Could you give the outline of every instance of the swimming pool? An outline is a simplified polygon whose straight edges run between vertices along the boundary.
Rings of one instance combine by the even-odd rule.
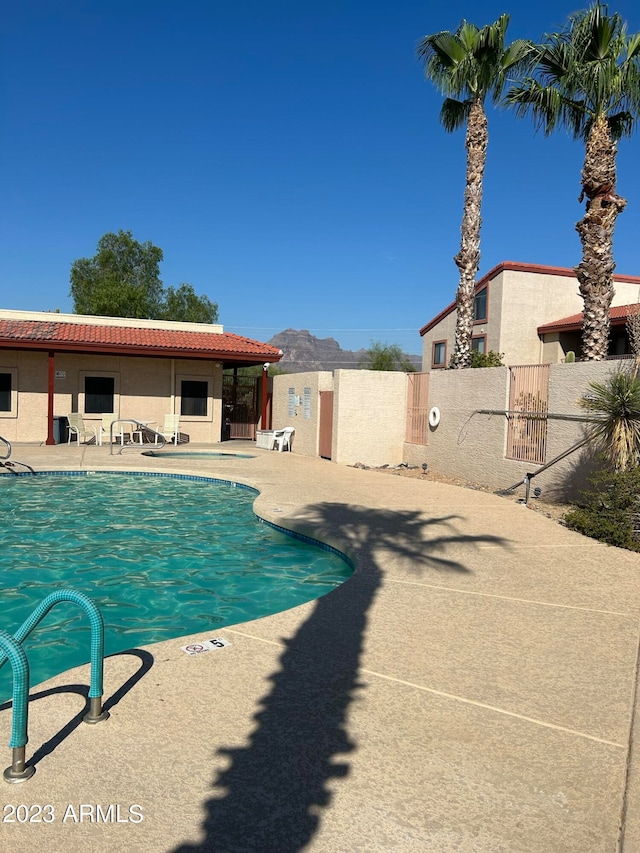
[[[206,632],[284,610],[323,595],[344,581],[353,572],[350,563],[337,550],[255,519],[252,508],[257,492],[247,487],[203,477],[163,474],[60,472],[35,475],[0,475],[3,524],[0,533],[0,627],[13,634],[45,596],[56,589],[74,588],[94,599],[105,620],[105,650],[107,654],[196,632]],[[89,659],[89,622],[80,610],[67,603],[56,606],[26,642],[32,685]],[[10,669],[7,663],[0,671],[0,700],[10,696]]]

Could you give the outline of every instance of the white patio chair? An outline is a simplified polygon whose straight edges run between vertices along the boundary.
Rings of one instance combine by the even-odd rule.
[[[158,430],[158,433],[162,435],[169,442],[173,441],[174,444],[177,445],[179,437],[180,419],[180,415],[176,414],[168,414],[165,415],[163,428]],[[156,435],[154,443],[158,444]]]
[[[118,419],[116,413],[102,413],[100,432],[98,438],[98,443],[102,446],[103,439],[110,440],[111,432],[111,424]],[[130,431],[125,432],[122,423],[116,425],[113,430],[113,438],[116,443],[124,444],[125,439],[125,435],[129,441],[131,437]]]
[[[275,431],[274,442],[274,446],[279,452],[283,452],[285,449],[291,452],[291,442],[292,436],[296,429],[292,427],[287,427],[283,429]]]
[[[76,436],[78,444],[92,440],[97,444],[98,438],[97,428],[93,425],[87,426],[79,413],[71,413],[67,415],[68,425],[68,444],[70,444],[72,435]]]

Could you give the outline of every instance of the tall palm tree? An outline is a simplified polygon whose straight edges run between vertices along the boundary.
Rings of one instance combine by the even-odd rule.
[[[523,67],[532,47],[530,42],[518,39],[505,48],[505,38],[510,16],[504,14],[494,23],[480,28],[463,20],[455,32],[444,31],[422,38],[417,50],[418,57],[423,60],[426,78],[433,82],[445,97],[440,114],[440,122],[448,133],[466,125],[466,141],[467,160],[460,250],[454,259],[460,274],[456,298],[457,309],[454,352],[451,366],[458,368],[470,367],[475,281],[480,259],[481,205],[488,138],[488,126],[484,103],[489,95],[495,102],[499,100],[504,86],[507,72],[517,73]]]
[[[617,217],[627,202],[616,193],[616,166],[617,144],[621,138],[632,134],[640,108],[640,34],[628,35],[626,26],[618,14],[609,15],[607,5],[594,3],[590,7],[571,16],[564,31],[547,35],[545,43],[535,47],[533,71],[523,82],[508,92],[506,102],[515,106],[518,116],[531,112],[536,124],[548,135],[557,127],[566,127],[575,138],[585,142],[585,154],[581,177],[582,189],[579,202],[586,198],[586,213],[576,226],[582,245],[582,260],[575,269],[584,303],[582,334],[582,354],[585,359],[602,360],[607,354],[610,322],[609,311],[614,291],[613,233]]]

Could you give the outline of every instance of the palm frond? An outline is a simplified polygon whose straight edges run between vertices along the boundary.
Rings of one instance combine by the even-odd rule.
[[[640,112],[640,33],[629,37],[624,23],[617,13],[609,15],[607,5],[595,2],[591,7],[570,16],[567,27],[563,31],[546,35],[544,43],[536,48],[536,62],[524,86],[507,98],[506,103],[516,106],[517,114],[531,113],[537,126],[544,126],[547,131],[564,124],[576,138],[584,137],[586,127],[599,116],[617,116],[611,127],[625,136],[633,126],[635,119],[630,124],[624,113],[637,117]],[[544,100],[540,93],[548,89],[556,89],[559,95],[555,102],[548,95]],[[531,83],[532,78],[539,82],[541,89],[535,89]],[[530,95],[524,95],[523,88],[531,91]]]
[[[505,103],[514,107],[518,118],[530,113],[533,118],[536,129],[542,129],[546,135],[550,134],[562,117],[563,103],[562,97],[556,88],[543,85],[533,78],[527,78],[522,84],[511,87],[505,98]]]
[[[446,98],[442,105],[440,115],[440,121],[445,131],[452,132],[464,126],[467,122],[472,101],[470,100],[461,101],[450,98]]]

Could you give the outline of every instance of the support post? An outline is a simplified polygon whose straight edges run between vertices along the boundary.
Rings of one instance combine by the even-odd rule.
[[[268,389],[268,372],[270,364],[266,362],[263,366],[261,399],[261,428],[264,430],[268,429],[267,420]]]
[[[55,445],[53,416],[54,414],[54,392],[55,370],[55,353],[49,350],[48,357],[48,380],[47,403],[47,434],[46,445]]]

